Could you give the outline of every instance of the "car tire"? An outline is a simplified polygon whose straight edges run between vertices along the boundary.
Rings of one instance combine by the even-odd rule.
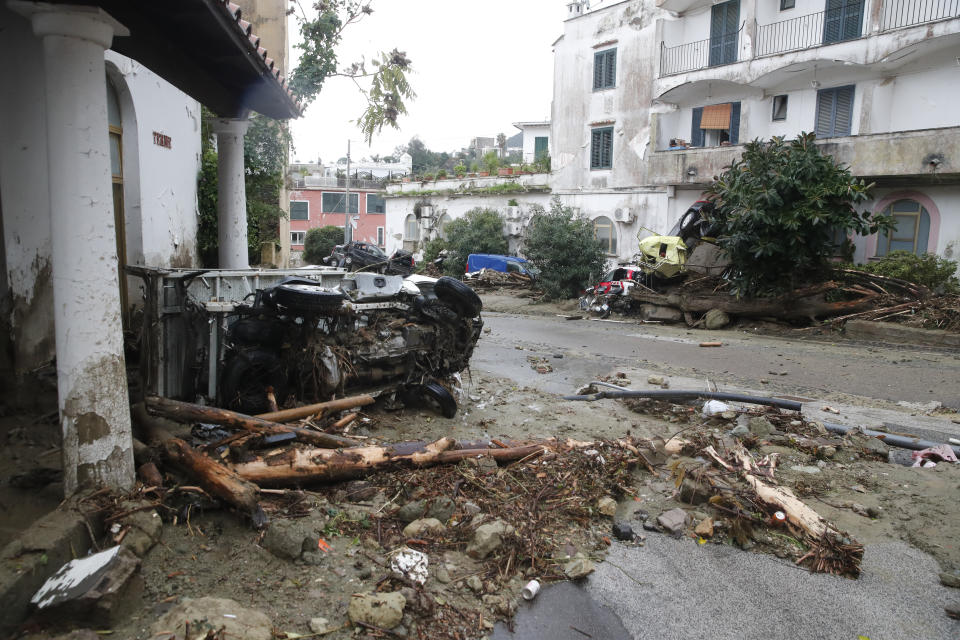
[[[420,386],[420,391],[426,405],[433,408],[446,418],[450,419],[454,418],[458,410],[458,406],[456,401],[452,394],[443,386],[435,381],[428,381]]]
[[[221,379],[221,401],[226,408],[250,415],[271,411],[266,392],[266,387],[273,387],[277,403],[282,405],[287,393],[287,375],[280,357],[275,351],[264,349],[251,349],[238,352],[225,363]]]
[[[231,326],[229,330],[230,339],[237,344],[276,347],[280,345],[287,329],[282,323],[272,319],[266,318],[247,317],[240,319]]]
[[[458,309],[462,315],[471,318],[479,315],[482,309],[482,301],[475,291],[463,282],[448,276],[443,276],[437,280],[434,286],[434,290],[438,298]]]
[[[292,310],[306,311],[318,313],[333,313],[341,308],[344,296],[341,292],[331,291],[316,284],[281,284],[273,289],[272,301],[276,304]]]

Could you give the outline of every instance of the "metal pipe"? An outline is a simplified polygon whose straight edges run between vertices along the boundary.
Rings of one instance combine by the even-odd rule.
[[[775,407],[792,411],[801,411],[802,406],[801,402],[765,397],[752,396],[733,393],[675,390],[664,390],[642,391],[624,390],[622,391],[601,391],[595,394],[562,396],[564,400],[585,401],[593,401],[605,398],[626,398],[631,397],[665,399],[689,399],[698,398],[733,401]]]
[[[901,448],[916,450],[922,450],[946,444],[913,437],[881,432],[864,428],[859,428],[865,435],[881,439],[884,443]],[[844,435],[853,429],[858,428],[829,422],[823,422],[824,426],[830,431]],[[947,445],[951,447],[955,454],[960,458],[960,447]]]

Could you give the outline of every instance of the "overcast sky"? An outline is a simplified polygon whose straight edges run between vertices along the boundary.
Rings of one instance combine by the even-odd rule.
[[[331,78],[303,117],[293,123],[295,149],[291,160],[332,162],[346,154],[347,140],[352,140],[352,158],[357,159],[375,154],[387,155],[417,134],[433,151],[454,151],[466,146],[474,136],[494,137],[502,131],[509,137],[520,131],[512,126],[513,121],[549,121],[553,71],[552,43],[561,35],[567,0],[373,0],[374,13],[347,29],[338,53],[340,69],[363,56],[397,48],[407,53],[414,70],[408,77],[418,97],[407,104],[409,114],[400,119],[400,129],[385,128],[368,147],[354,122],[366,104],[350,78]],[[291,46],[300,32],[291,17],[290,30]],[[291,47],[292,69],[299,51]]]

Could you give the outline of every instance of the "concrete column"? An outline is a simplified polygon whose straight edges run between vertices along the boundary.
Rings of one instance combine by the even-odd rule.
[[[68,495],[84,484],[129,489],[134,481],[131,427],[123,345],[108,137],[104,53],[115,35],[127,35],[126,29],[98,7],[38,4],[31,17],[34,33],[43,40],[45,67],[46,119],[51,215],[54,315],[65,490]]]
[[[224,269],[249,269],[244,160],[244,136],[249,125],[248,119],[218,119],[213,122],[213,130],[217,135],[218,165],[218,210],[219,268]]]

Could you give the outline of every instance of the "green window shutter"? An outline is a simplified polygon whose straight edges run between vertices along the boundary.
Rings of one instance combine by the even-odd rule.
[[[309,202],[305,201],[290,201],[290,220],[309,220]]]
[[[591,169],[607,169],[612,167],[612,155],[613,127],[593,129],[591,136]]]
[[[605,88],[612,88],[616,86],[616,49],[607,51],[605,56],[604,83]]]
[[[345,192],[324,192],[322,195],[322,212],[327,213],[345,213]],[[350,193],[350,213],[358,213],[359,197],[357,193]]]
[[[734,145],[739,143],[740,122],[741,110],[741,102],[738,101],[731,103],[731,116],[729,132],[729,142]]]
[[[694,147],[700,147],[704,146],[704,133],[700,126],[702,119],[703,107],[697,107],[692,110],[692,123],[690,144]]]
[[[604,54],[599,52],[595,53],[594,60],[593,85],[593,90],[600,90],[603,86],[603,80],[604,76],[603,72]]]
[[[534,159],[539,160],[548,154],[548,148],[549,138],[544,136],[544,137],[537,136],[539,137],[535,137],[534,152]]]
[[[849,136],[851,132],[852,112],[855,85],[848,86],[819,90],[817,96],[817,104],[815,132],[818,138]]]

